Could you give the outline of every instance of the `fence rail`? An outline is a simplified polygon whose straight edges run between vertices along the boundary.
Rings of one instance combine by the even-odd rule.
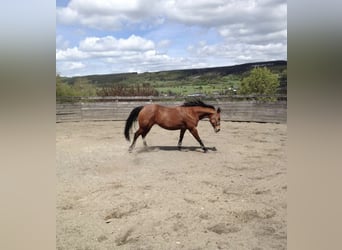
[[[83,97],[73,98],[57,98],[56,109],[56,122],[81,121],[111,120],[122,121],[126,120],[131,110],[137,106],[153,103],[160,103],[165,106],[180,105],[184,102],[185,98],[167,97]],[[287,99],[283,96],[276,96],[277,101],[271,102],[257,100],[256,96],[222,96],[224,97],[206,98],[201,98],[207,103],[216,106],[220,106],[222,111],[221,115],[221,119],[227,121],[265,122],[282,123],[286,123],[287,119]]]
[[[155,102],[176,101],[183,101],[189,98],[198,97],[204,100],[219,101],[232,101],[255,100],[259,100],[263,98],[273,98],[279,101],[287,101],[287,95],[271,95],[273,96],[265,95],[226,95],[220,96],[222,95],[212,96],[193,95],[191,96],[180,97],[178,96],[111,96],[97,97],[99,96],[93,97],[57,97],[57,103],[74,102],[72,103],[79,102],[99,102],[104,101],[102,102],[119,101],[151,101]]]

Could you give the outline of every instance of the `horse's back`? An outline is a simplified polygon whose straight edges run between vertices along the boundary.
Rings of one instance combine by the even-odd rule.
[[[177,110],[179,113],[178,109],[180,108],[178,106],[174,107],[165,106],[157,104],[148,104],[144,106],[144,112],[153,113],[157,113],[159,112],[164,113],[168,113],[173,112]]]

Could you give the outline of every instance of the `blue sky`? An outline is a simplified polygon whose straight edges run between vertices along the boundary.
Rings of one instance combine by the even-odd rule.
[[[75,0],[56,0],[56,72],[63,76],[68,76],[130,72],[152,72],[164,70],[221,66],[226,66],[250,62],[272,60],[287,60],[287,2],[283,0],[248,0],[242,1],[230,0]]]

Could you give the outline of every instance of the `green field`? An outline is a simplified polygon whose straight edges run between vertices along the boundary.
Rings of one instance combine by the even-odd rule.
[[[239,86],[240,82],[240,76],[230,75],[229,76],[219,77],[215,77],[204,79],[204,77],[197,77],[189,78],[184,80],[176,81],[164,81],[153,82],[152,85],[161,95],[171,95],[184,96],[194,94],[204,94],[208,95],[219,94],[228,94],[229,92],[233,93]]]

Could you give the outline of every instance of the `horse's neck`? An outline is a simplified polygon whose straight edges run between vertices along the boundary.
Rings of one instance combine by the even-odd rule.
[[[207,118],[212,114],[215,112],[211,109],[209,108],[205,108],[201,107],[199,109],[198,107],[195,111],[199,117],[200,120],[206,118]]]

